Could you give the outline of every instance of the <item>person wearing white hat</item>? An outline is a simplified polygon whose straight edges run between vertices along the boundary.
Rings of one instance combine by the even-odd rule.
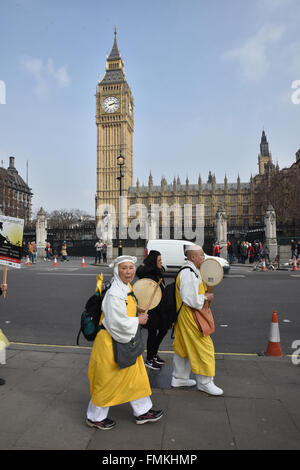
[[[211,395],[222,395],[224,391],[214,384],[215,366],[214,346],[210,336],[204,336],[203,332],[199,330],[193,316],[192,309],[200,310],[203,308],[205,300],[213,301],[213,293],[206,293],[207,289],[201,277],[199,269],[205,258],[202,247],[198,245],[190,245],[186,251],[187,260],[184,266],[190,268],[181,271],[176,280],[176,302],[177,310],[180,310],[174,329],[175,338],[173,344],[174,353],[172,379],[171,384],[173,387],[188,386],[193,386],[197,385],[197,389],[205,392]],[[196,381],[189,378],[191,371],[196,375]]]
[[[157,421],[164,415],[162,410],[156,411],[152,409],[151,390],[149,381],[142,355],[138,356],[135,364],[125,368],[120,369],[115,361],[113,347],[113,339],[121,343],[128,343],[136,334],[139,327],[147,322],[148,314],[142,311],[137,312],[137,305],[130,283],[134,279],[136,258],[124,255],[117,257],[110,266],[114,268],[113,275],[113,281],[102,302],[102,312],[100,320],[101,328],[96,337],[93,346],[89,363],[88,375],[90,383],[91,399],[88,406],[86,423],[90,426],[103,430],[109,430],[115,427],[115,421],[107,418],[109,409],[112,406],[130,402],[137,425]]]

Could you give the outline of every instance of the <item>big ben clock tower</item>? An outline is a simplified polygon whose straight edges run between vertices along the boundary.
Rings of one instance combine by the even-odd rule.
[[[96,206],[96,224],[104,211],[98,211],[99,206],[114,205],[118,217],[120,186],[120,182],[118,178],[120,174],[120,169],[117,163],[117,158],[121,152],[124,158],[122,185],[122,195],[127,195],[128,187],[132,186],[133,176],[133,136],[134,124],[133,113],[134,103],[130,88],[125,78],[124,64],[117,45],[116,30],[115,30],[113,47],[106,61],[106,72],[104,78],[98,82],[96,93],[96,115],[97,137],[97,183]]]

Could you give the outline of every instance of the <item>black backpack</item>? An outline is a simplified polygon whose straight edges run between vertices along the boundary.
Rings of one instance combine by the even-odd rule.
[[[177,311],[176,304],[176,283],[177,277],[181,271],[185,269],[189,269],[194,272],[192,268],[188,266],[184,266],[177,273],[174,281],[170,283],[165,287],[160,305],[160,311],[163,312],[168,319],[168,323],[167,328],[170,329],[175,323],[177,319],[183,304],[183,302]]]
[[[85,309],[81,315],[80,328],[77,337],[77,345],[79,345],[79,339],[81,332],[86,340],[91,342],[95,339],[98,332],[101,328],[99,324],[102,308],[102,304],[105,294],[109,288],[111,284],[107,284],[102,290],[101,294],[98,292],[91,296],[88,300],[85,306]]]

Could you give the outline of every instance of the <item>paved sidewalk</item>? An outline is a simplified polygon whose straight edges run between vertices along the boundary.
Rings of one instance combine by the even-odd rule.
[[[166,414],[159,422],[136,427],[129,403],[111,408],[109,416],[117,421],[117,427],[108,433],[90,428],[85,424],[85,414],[89,399],[89,387],[87,372],[90,348],[59,347],[12,344],[7,351],[7,364],[0,366],[0,377],[6,378],[6,384],[0,387],[0,450],[7,450],[138,450],[185,450],[222,449],[226,450],[245,449],[300,449],[300,367],[293,364],[290,357],[279,358],[239,355],[216,355],[216,384],[224,389],[224,397],[212,397],[193,389],[172,389],[170,385],[172,365],[172,353],[160,353],[166,360],[166,364],[160,372],[150,371],[149,375],[153,393],[152,400],[155,408],[163,408]]]

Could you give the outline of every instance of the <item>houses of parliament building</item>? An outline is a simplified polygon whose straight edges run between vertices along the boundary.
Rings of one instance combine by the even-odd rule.
[[[96,92],[97,161],[97,191],[95,200],[96,212],[96,223],[101,215],[98,209],[106,205],[114,206],[117,214],[119,209],[120,183],[122,184],[122,195],[127,197],[128,206],[139,203],[149,208],[153,204],[183,205],[192,204],[194,217],[195,216],[194,205],[199,204],[204,204],[204,218],[205,226],[214,226],[218,209],[222,207],[226,212],[228,228],[236,226],[252,226],[263,223],[264,214],[261,205],[257,205],[255,201],[255,189],[266,172],[275,167],[273,163],[266,134],[262,131],[258,161],[258,174],[251,177],[249,182],[241,182],[239,176],[235,182],[228,182],[226,175],[223,182],[217,182],[214,174],[210,172],[204,181],[200,175],[195,185],[187,179],[183,182],[178,178],[168,182],[163,176],[159,184],[155,184],[150,171],[147,185],[140,185],[138,178],[134,186],[133,177],[133,143],[134,121],[134,101],[132,92],[125,78],[124,63],[120,54],[115,30],[113,46],[109,55],[106,60],[106,70],[103,79],[98,81]],[[118,162],[118,154],[125,158]],[[117,163],[124,163],[122,167]]]

